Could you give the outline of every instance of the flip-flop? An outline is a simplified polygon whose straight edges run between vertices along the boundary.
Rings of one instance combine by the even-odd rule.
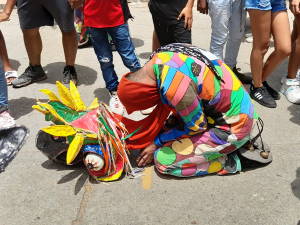
[[[5,73],[5,77],[7,81],[7,85],[12,85],[12,81],[17,78],[18,78],[18,76],[17,71],[13,71],[15,70],[11,71],[6,71]],[[9,80],[10,78],[10,82]]]
[[[271,162],[272,162],[272,155],[270,151],[270,147],[265,143],[258,140],[257,140],[252,144],[248,143],[243,146],[238,150],[241,155],[246,158],[263,164],[267,164]]]
[[[24,144],[29,133],[29,131],[26,127],[22,126],[17,126],[12,128],[6,129],[1,129],[0,132],[0,173],[3,172],[8,165],[15,157]]]

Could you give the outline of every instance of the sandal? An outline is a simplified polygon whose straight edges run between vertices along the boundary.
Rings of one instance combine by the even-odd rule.
[[[238,150],[239,154],[247,159],[257,162],[261,164],[268,164],[272,162],[272,153],[270,152],[270,148],[262,139],[261,134],[263,130],[263,126],[264,126],[263,122],[259,117],[257,124],[257,125],[259,132],[256,136]]]
[[[8,87],[10,85],[12,85],[12,81],[16,79],[17,77],[18,79],[18,75],[16,70],[15,72],[14,70],[12,71],[7,71],[5,72],[5,76],[7,83]]]

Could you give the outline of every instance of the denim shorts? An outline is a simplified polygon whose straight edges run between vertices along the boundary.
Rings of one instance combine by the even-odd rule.
[[[273,12],[286,11],[287,9],[285,0],[245,0],[245,9],[249,9],[266,10],[270,10]]]

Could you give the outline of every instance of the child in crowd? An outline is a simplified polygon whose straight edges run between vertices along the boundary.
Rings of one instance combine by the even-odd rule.
[[[244,0],[221,0],[217,1],[211,0],[198,0],[197,8],[199,12],[205,14],[209,13],[211,20],[211,28],[212,30],[210,46],[210,52],[217,56],[220,60],[224,58],[224,62],[228,65],[241,81],[243,83],[247,84],[251,84],[252,79],[239,72],[239,69],[236,67],[237,63],[237,58],[239,51],[240,45],[244,34],[245,26],[246,11],[244,9]],[[223,53],[225,45],[226,43],[225,59]]]
[[[248,11],[250,18],[251,28],[253,36],[253,46],[250,61],[253,80],[253,84],[250,89],[250,95],[253,100],[266,107],[273,108],[277,106],[276,102],[280,97],[279,93],[271,87],[269,85],[266,80],[267,78],[274,70],[291,52],[291,40],[289,22],[287,13],[286,2],[285,0],[245,0],[245,7]],[[268,50],[270,42],[271,34],[274,39],[274,51],[269,56],[264,64],[264,57]]]
[[[9,60],[7,51],[4,37],[1,31],[0,32],[0,57],[2,61],[5,74],[6,82],[7,80],[7,85],[11,85],[12,84],[11,82],[18,77],[17,71],[13,69],[11,65]],[[0,14],[0,22],[8,21],[13,8],[15,4],[15,1],[13,0],[8,0],[7,3]]]
[[[116,47],[116,49],[120,55],[125,66],[132,72],[137,71],[141,66],[139,61],[135,53],[135,49],[131,39],[128,26],[127,21],[131,16],[128,5],[127,0],[96,0],[98,1],[90,0],[85,0],[84,13],[85,24],[88,28],[89,33],[95,53],[99,61],[106,86],[112,97],[110,103],[111,106],[113,103],[116,108],[116,104],[119,104],[118,98],[116,92],[119,84],[117,75],[114,69],[112,49],[108,39],[108,34],[110,35]]]
[[[171,1],[167,0],[149,0],[149,7],[152,17],[154,25],[153,42],[154,42],[153,47],[154,48],[160,47],[156,44],[158,38],[160,46],[166,45],[172,43],[192,43],[191,37],[192,19],[192,11],[194,0],[175,0]]]
[[[287,100],[293,103],[300,104],[300,76],[299,78],[300,73],[298,69],[299,69],[300,63],[299,58],[300,60],[300,4],[300,0],[290,0],[290,8],[295,17],[294,22],[292,36],[292,51],[289,59],[288,74],[286,78],[283,78],[281,92],[286,96]],[[298,74],[297,76],[297,72],[298,70]]]

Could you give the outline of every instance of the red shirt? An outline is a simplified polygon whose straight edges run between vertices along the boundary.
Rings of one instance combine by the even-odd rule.
[[[121,0],[85,0],[84,11],[84,22],[85,26],[98,28],[113,27],[121,25],[125,23],[123,11],[120,1]]]

